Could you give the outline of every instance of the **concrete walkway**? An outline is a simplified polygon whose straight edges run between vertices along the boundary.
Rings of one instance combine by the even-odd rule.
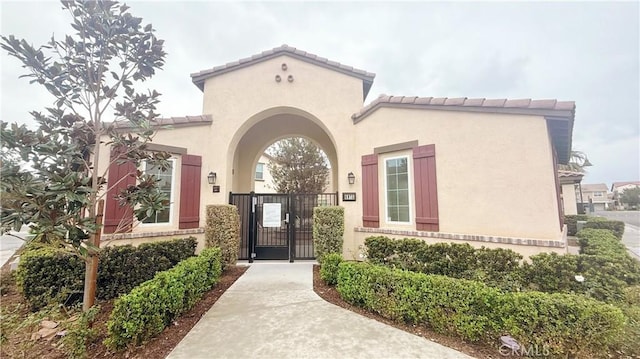
[[[170,359],[189,358],[402,358],[472,358],[462,353],[328,303],[316,295],[312,287],[312,262],[281,263],[259,262],[252,264],[245,274],[232,285],[169,355]]]

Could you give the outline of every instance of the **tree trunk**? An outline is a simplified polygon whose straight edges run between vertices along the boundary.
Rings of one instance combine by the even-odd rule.
[[[98,207],[96,219],[97,230],[95,234],[92,235],[89,242],[96,248],[90,248],[89,255],[86,260],[85,279],[83,301],[83,311],[87,311],[94,305],[96,296],[99,253],[98,249],[100,245],[104,207],[104,200],[100,200],[98,203]]]

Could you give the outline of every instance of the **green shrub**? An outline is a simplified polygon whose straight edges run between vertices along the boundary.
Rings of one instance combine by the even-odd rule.
[[[554,354],[568,354],[585,353],[606,354],[609,346],[620,332],[624,320],[619,308],[579,296],[564,294],[549,294],[537,292],[507,293],[475,281],[405,271],[364,263],[343,262],[339,265],[337,289],[344,301],[360,306],[394,320],[427,325],[439,332],[458,336],[466,340],[493,345],[501,334],[509,334],[525,345],[544,345]]]
[[[581,283],[576,280],[576,275],[581,275],[578,266],[578,256],[574,255],[560,255],[556,253],[541,253],[530,257],[531,263],[524,263],[522,269],[524,282],[527,284],[527,289],[545,292],[564,292],[566,293],[582,291],[581,287]]]
[[[129,293],[116,300],[111,315],[107,324],[108,336],[104,343],[111,349],[120,350],[131,344],[137,345],[158,334],[178,316],[192,307],[200,299],[202,295],[218,282],[222,271],[221,252],[220,248],[207,248],[198,256],[183,261],[173,268],[164,272],[160,272],[151,280],[145,282],[136,287]]]
[[[321,265],[320,271],[320,275],[322,280],[329,285],[335,285],[337,282],[338,266],[343,260],[342,253],[327,253],[323,258]]]
[[[609,354],[608,348],[612,346],[622,331],[624,324],[624,316],[618,308],[583,296],[559,293],[521,292],[519,293],[506,293],[501,297],[494,313],[500,324],[501,331],[509,334],[526,347],[548,348],[550,353],[567,357],[573,357],[577,356],[588,357]]]
[[[594,221],[589,219],[585,225],[584,229],[605,229],[609,230],[614,234],[617,239],[622,239],[624,232],[625,227],[625,223],[621,221],[611,220],[598,220]]]
[[[207,205],[206,210],[205,243],[205,247],[217,247],[221,249],[223,263],[223,267],[230,265],[236,265],[240,248],[240,217],[237,207],[230,205]]]
[[[16,274],[16,282],[33,310],[39,309],[53,302],[70,305],[81,300],[84,287],[84,278],[85,264],[83,260],[69,252],[59,249],[41,247],[26,251],[22,253]]]
[[[137,285],[152,278],[156,272],[165,270],[172,267],[182,260],[193,256],[197,242],[194,237],[142,244],[138,248],[128,245],[103,248],[100,253],[97,283],[97,297],[101,299],[111,299],[128,292]],[[32,309],[38,309],[50,303],[58,303],[68,305],[74,304],[81,300],[84,287],[85,262],[81,259],[68,251],[46,247],[37,246],[22,253],[17,273],[17,282],[31,305]]]
[[[580,221],[585,221],[589,220],[590,216],[583,214],[580,214],[576,215],[565,215],[564,218],[564,222],[567,226],[567,234],[570,236],[575,236],[578,231],[577,228],[577,222]]]
[[[343,249],[344,221],[344,208],[337,206],[324,206],[313,208],[313,231],[314,253],[317,260],[321,263],[324,255],[330,253],[342,253]]]
[[[508,282],[515,281],[518,277],[519,262],[523,259],[520,254],[508,249],[491,249],[485,248],[477,249],[466,243],[438,243],[430,245],[421,240],[412,238],[398,239],[392,239],[382,236],[365,238],[365,244],[369,263],[385,265],[395,268],[430,274],[446,275],[454,278],[481,279],[499,286],[508,286]]]
[[[529,257],[532,263],[526,263],[522,266],[523,282],[527,289],[553,293],[580,293],[592,298],[607,302],[615,302],[621,300],[625,286],[638,282],[638,276],[633,266],[635,261],[629,257],[621,259],[598,255],[559,255],[555,253],[543,253]],[[575,276],[582,276],[583,282],[578,281]]]
[[[615,236],[612,231],[604,229],[584,229],[577,234],[581,254],[590,254],[605,255],[615,257],[627,256],[627,252],[626,248]]]
[[[92,325],[96,318],[96,317],[100,310],[100,306],[93,306],[87,311],[80,314],[77,320],[63,324],[67,334],[61,339],[64,345],[63,348],[69,358],[77,358],[79,359],[86,358],[87,352],[87,345],[96,340],[98,336],[98,330]]]

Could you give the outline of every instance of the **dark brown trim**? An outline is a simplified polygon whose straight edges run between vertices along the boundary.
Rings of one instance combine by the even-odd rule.
[[[168,152],[170,153],[182,155],[187,154],[187,149],[185,148],[166,145],[157,144],[153,143],[149,143],[148,145],[147,143],[147,149],[151,151],[162,152]]]
[[[418,140],[413,140],[415,141],[411,141],[400,143],[384,146],[374,148],[374,154],[381,154],[399,151],[404,150],[409,150],[413,148],[418,146]]]

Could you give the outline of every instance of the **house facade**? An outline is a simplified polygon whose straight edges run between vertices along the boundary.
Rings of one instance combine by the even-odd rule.
[[[613,208],[613,202],[612,195],[609,193],[607,185],[603,183],[597,184],[581,184],[582,194],[582,198],[581,203],[588,213],[591,213],[597,211],[605,211]]]
[[[166,150],[172,153],[173,168],[166,187],[170,193],[171,205],[163,218],[137,225],[121,234],[111,234],[118,219],[130,215],[107,199],[105,207],[105,238],[129,240],[174,237],[186,234],[202,237],[206,205],[229,203],[231,194],[257,191],[256,170],[267,147],[279,139],[295,136],[308,138],[324,150],[331,165],[330,192],[338,194],[339,204],[345,208],[344,256],[348,258],[360,258],[365,237],[377,235],[424,238],[428,242],[457,241],[479,246],[511,248],[526,255],[550,251],[565,252],[565,238],[557,164],[567,164],[570,154],[575,105],[565,101],[411,97],[382,95],[363,107],[375,75],[285,45],[256,55],[190,75],[193,82],[203,93],[203,115],[161,119],[151,149]],[[116,181],[128,170],[111,164],[108,181]],[[207,175],[215,172],[216,184],[208,184]],[[102,155],[108,160],[109,152],[106,148]]]
[[[615,209],[625,209],[627,206],[620,201],[620,197],[625,190],[640,187],[640,181],[629,181],[625,182],[613,182],[611,188],[611,193],[613,198]]]

